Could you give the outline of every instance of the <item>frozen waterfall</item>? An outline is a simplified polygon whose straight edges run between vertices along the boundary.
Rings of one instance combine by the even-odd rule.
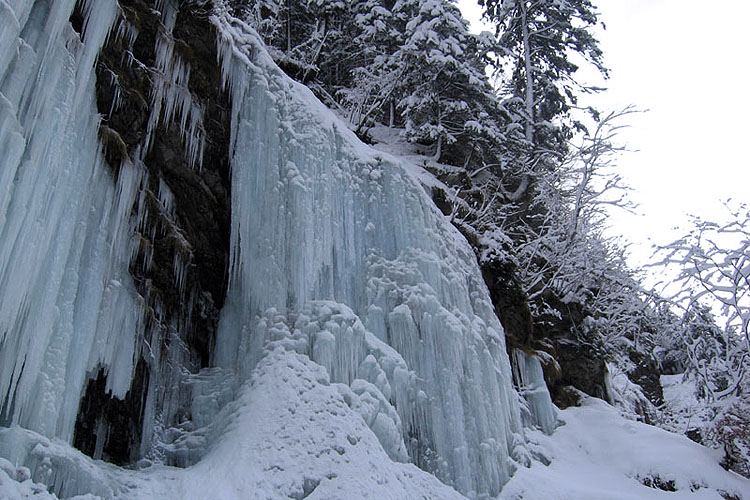
[[[216,364],[246,376],[253,370],[271,334],[263,313],[270,309],[288,319],[290,346],[328,368],[333,381],[355,386],[362,379],[378,390],[377,397],[392,403],[399,417],[404,445],[415,462],[466,494],[495,494],[513,471],[509,458],[514,446],[521,444],[519,414],[501,327],[495,315],[473,254],[466,242],[435,207],[422,188],[397,161],[366,148],[303,87],[287,79],[252,43],[252,36],[237,22],[224,30],[223,64],[233,96],[233,216],[230,296],[222,317],[216,348]],[[381,439],[393,458],[401,458],[400,445]]]
[[[229,285],[208,369],[180,366],[180,357],[164,361],[180,376],[172,384],[152,375],[142,424],[144,452],[151,461],[167,456],[188,469],[158,466],[130,472],[91,461],[70,447],[85,384],[103,368],[110,396],[122,399],[130,388],[141,352],[157,360],[165,357],[146,334],[144,303],[128,271],[138,247],[132,235],[141,222],[144,171],[133,157],[114,174],[105,162],[97,134],[99,123],[94,95],[94,61],[107,36],[137,36],[115,27],[119,6],[116,0],[83,1],[83,34],[77,34],[68,21],[76,1],[0,0],[0,347],[0,426],[0,457],[30,468],[33,480],[46,483],[60,496],[89,493],[106,497],[147,498],[152,495],[187,499],[201,472],[230,464],[238,476],[249,474],[261,484],[279,471],[261,460],[288,457],[289,492],[315,492],[322,499],[336,484],[355,479],[365,489],[390,477],[408,492],[423,489],[438,498],[455,498],[454,492],[407,463],[411,462],[469,498],[495,497],[525,455],[519,394],[514,390],[504,336],[470,246],[433,204],[407,163],[366,147],[303,86],[290,80],[275,66],[251,29],[219,8],[213,16],[223,75],[231,100],[231,244]],[[151,115],[180,124],[191,163],[200,168],[203,144],[201,108],[184,96],[170,93],[158,86],[166,105]],[[518,368],[533,387],[532,423],[550,431],[555,422],[538,361],[522,358]],[[172,414],[189,416],[179,429],[164,429],[152,401],[171,397]],[[160,52],[160,67],[186,81],[191,75],[170,50]],[[312,433],[309,440],[276,434],[280,429],[257,423],[273,414],[280,427]],[[177,3],[163,0],[154,4],[167,12],[165,24],[174,23]],[[337,457],[346,453],[361,465],[345,466]],[[383,450],[362,451],[365,443],[379,443]],[[158,196],[173,204],[168,187]],[[322,415],[319,426],[310,431],[310,421]],[[50,475],[50,462],[61,469]]]
[[[80,397],[89,373],[100,365],[108,367],[108,389],[121,398],[127,392],[132,375],[141,310],[128,273],[131,234],[130,216],[140,182],[137,168],[123,169],[116,182],[104,164],[97,135],[99,122],[94,101],[93,63],[115,17],[117,3],[113,0],[89,2],[84,45],[67,20],[76,1],[67,0],[51,2],[14,1],[0,4],[0,142],[0,422],[17,424],[45,435],[71,441]]]

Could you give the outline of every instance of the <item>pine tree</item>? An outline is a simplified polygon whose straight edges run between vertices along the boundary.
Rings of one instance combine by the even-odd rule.
[[[462,134],[469,132],[476,136],[484,135],[498,141],[501,135],[495,122],[497,101],[484,73],[481,39],[468,33],[467,24],[452,1],[430,0],[418,2],[410,0],[397,3],[397,12],[416,12],[406,26],[405,41],[395,56],[408,69],[400,82],[402,96],[397,105],[404,116],[406,137],[412,141],[435,144],[434,156],[436,160],[442,158],[445,145],[454,144]]]
[[[349,48],[350,53],[356,54],[356,61],[350,73],[351,79],[349,86],[341,89],[339,93],[350,111],[349,118],[359,134],[368,125],[379,119],[393,126],[396,120],[395,104],[398,81],[404,72],[404,66],[395,55],[403,43],[406,22],[402,13],[394,12],[394,2],[390,0],[362,0],[353,2],[352,9],[354,16],[355,34]],[[386,119],[381,119],[385,113]],[[349,59],[355,58],[350,55]]]
[[[497,26],[499,60],[495,63],[499,72],[507,76],[507,90],[512,97],[509,101],[523,126],[524,139],[531,151],[527,163],[531,170],[538,171],[551,168],[567,152],[567,143],[575,130],[583,130],[583,125],[571,116],[571,110],[577,106],[579,93],[602,90],[583,86],[573,78],[578,67],[569,57],[571,51],[580,55],[607,77],[598,42],[590,30],[597,22],[597,14],[590,0],[480,0],[487,15]],[[528,186],[530,178],[526,176],[514,196],[518,199]]]
[[[285,6],[284,0],[253,0],[249,1],[237,1],[233,2],[235,15],[249,23],[254,28],[267,44],[271,45],[273,41],[280,38],[284,27],[282,16]]]
[[[250,0],[235,2],[234,8],[236,14],[248,20],[264,39],[273,58],[285,72],[295,79],[305,82],[316,78],[320,72],[330,71],[333,66],[326,58],[333,55],[332,47],[341,42],[343,35],[341,26],[349,7],[350,0]]]

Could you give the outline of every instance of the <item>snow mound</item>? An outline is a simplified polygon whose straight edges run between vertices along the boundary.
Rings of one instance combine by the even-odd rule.
[[[716,455],[710,450],[691,441],[685,437],[644,424],[623,418],[616,409],[595,398],[583,400],[583,406],[563,410],[557,415],[566,423],[550,436],[537,432],[529,433],[531,449],[549,458],[551,462],[548,466],[536,461],[529,469],[519,469],[503,490],[502,498],[510,500],[642,500],[667,498],[672,499],[727,499],[750,500],[750,481],[721,468]]]
[[[193,467],[182,469],[156,465],[135,472],[119,469],[99,461],[94,461],[59,441],[53,443],[29,431],[16,428],[16,449],[29,449],[43,461],[50,462],[37,447],[54,447],[55,469],[64,461],[72,465],[66,480],[75,482],[87,478],[97,478],[99,495],[88,494],[78,499],[116,498],[133,499],[204,499],[209,492],[212,498],[231,499],[377,499],[454,500],[466,498],[416,466],[391,461],[375,435],[360,416],[365,392],[356,393],[343,384],[331,384],[326,369],[297,353],[286,342],[278,341],[269,347],[250,378],[239,391],[239,397],[218,417],[225,431],[205,457]],[[0,458],[0,498],[11,500],[26,498],[54,499],[25,466],[19,468]],[[71,490],[64,487],[62,478],[57,490],[63,498]]]
[[[458,499],[463,497],[431,476],[412,465],[392,462],[357,410],[358,398],[347,386],[329,383],[327,371],[304,356],[279,346],[271,350],[258,365],[250,382],[246,384],[238,399],[234,417],[227,431],[208,455],[196,466],[184,472],[183,490],[175,498],[204,498],[205,491],[211,491],[216,498],[236,498],[379,499]]]

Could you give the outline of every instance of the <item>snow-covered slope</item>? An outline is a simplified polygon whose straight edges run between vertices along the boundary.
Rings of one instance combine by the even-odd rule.
[[[549,436],[536,432],[530,434],[530,448],[544,453],[551,462],[548,466],[536,461],[531,468],[520,468],[504,489],[502,497],[509,500],[579,500],[722,499],[750,500],[750,481],[734,473],[725,471],[718,463],[721,453],[710,450],[691,441],[684,436],[671,433],[655,427],[623,418],[618,411],[602,401],[594,398],[586,398],[581,407],[568,408],[558,414],[565,424]]]

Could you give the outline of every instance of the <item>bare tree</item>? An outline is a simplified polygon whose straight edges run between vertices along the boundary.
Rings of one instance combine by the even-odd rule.
[[[633,205],[626,197],[628,189],[616,169],[616,159],[626,148],[615,141],[618,133],[625,125],[621,124],[622,118],[639,111],[630,106],[622,110],[611,112],[598,122],[593,133],[582,136],[579,144],[570,144],[568,154],[560,167],[537,177],[535,202],[537,217],[529,218],[519,229],[521,245],[519,259],[525,263],[522,279],[531,298],[540,295],[548,288],[554,288],[559,294],[580,300],[589,298],[577,296],[585,289],[593,287],[589,284],[596,276],[607,274],[609,270],[618,269],[617,281],[623,281],[624,257],[622,266],[614,266],[611,261],[621,252],[613,242],[603,235],[607,210],[613,208],[632,209]]]
[[[582,221],[603,217],[608,206],[631,210],[635,206],[626,197],[629,188],[624,185],[621,175],[616,171],[616,161],[620,154],[627,151],[626,147],[614,142],[620,130],[626,127],[622,122],[623,118],[641,111],[630,105],[621,110],[611,112],[598,122],[593,133],[582,135],[581,144],[572,147],[563,168],[567,175],[567,180],[572,191],[572,213],[569,229],[569,239],[574,239],[579,230]]]
[[[688,234],[660,249],[663,257],[659,264],[679,266],[678,280],[685,285],[676,298],[688,303],[701,300],[718,307],[725,322],[725,331],[744,336],[745,349],[750,353],[750,212],[744,203],[734,208],[729,201],[724,204],[730,216],[729,222],[723,224],[694,217]]]

